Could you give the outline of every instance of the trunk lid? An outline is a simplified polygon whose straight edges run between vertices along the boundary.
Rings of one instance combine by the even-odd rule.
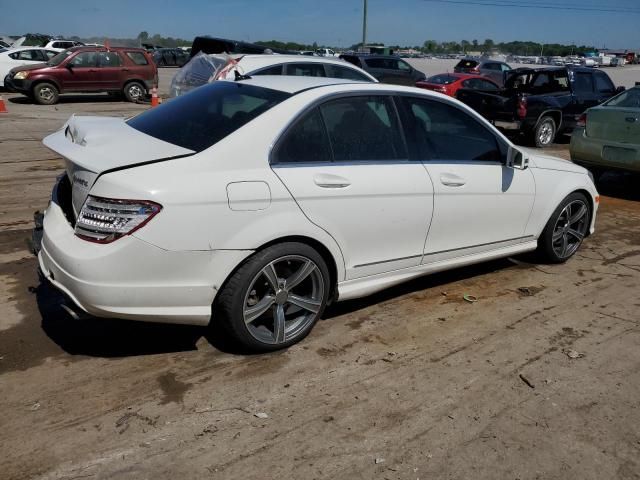
[[[195,153],[194,151],[151,137],[127,125],[124,119],[112,117],[78,117],[73,115],[62,129],[46,137],[43,141],[44,145],[64,158],[66,171],[72,187],[72,202],[74,215],[77,216],[91,188],[99,176],[108,171],[131,167],[153,161],[166,160]]]
[[[591,109],[587,112],[586,135],[591,138],[607,140],[611,142],[626,143],[640,143],[640,109],[620,107],[609,107],[605,106]]]

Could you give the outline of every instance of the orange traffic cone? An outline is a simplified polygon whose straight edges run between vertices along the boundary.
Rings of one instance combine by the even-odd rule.
[[[159,104],[159,100],[156,87],[155,86],[152,90],[151,107],[157,107]]]
[[[1,95],[0,96],[0,113],[8,113],[8,112],[5,105],[4,101]]]

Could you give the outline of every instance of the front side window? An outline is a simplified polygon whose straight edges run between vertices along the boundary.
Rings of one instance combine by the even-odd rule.
[[[98,67],[117,67],[121,66],[122,62],[120,56],[115,52],[98,52]]]
[[[417,154],[421,160],[463,160],[486,161],[501,161],[502,157],[497,139],[492,132],[467,113],[453,106],[441,102],[417,98],[402,97],[406,110],[412,118],[413,124],[409,137],[414,144]]]
[[[373,161],[406,159],[407,155],[404,143],[400,133],[397,117],[391,98],[380,96],[359,96],[331,100],[321,105],[320,109],[327,131],[335,162],[350,161]]]
[[[175,98],[158,108],[148,110],[127,121],[128,125],[143,133],[184,148],[198,152],[210,147],[292,95],[285,92],[244,84],[240,82],[221,82],[208,84]]]
[[[283,139],[278,145],[275,157],[275,162],[280,164],[303,163],[319,163],[330,162],[332,158],[328,137],[319,110],[315,107],[312,111],[306,114],[300,119],[288,130]]]
[[[286,71],[286,75],[293,76],[326,77],[323,64],[317,63],[292,63],[285,66]]]
[[[70,64],[76,68],[95,67],[97,62],[97,52],[80,52],[71,60]]]
[[[282,73],[283,65],[276,65],[271,67],[265,68],[256,72],[251,73],[251,75],[282,75]]]

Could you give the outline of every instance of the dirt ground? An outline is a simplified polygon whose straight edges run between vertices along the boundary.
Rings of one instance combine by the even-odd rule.
[[[333,306],[305,342],[275,354],[247,356],[232,350],[213,329],[148,324],[102,319],[71,320],[60,307],[61,297],[48,285],[39,283],[29,241],[33,210],[45,208],[55,176],[61,172],[61,163],[40,143],[43,137],[58,128],[72,112],[125,116],[146,108],[98,96],[75,96],[54,107],[34,106],[18,95],[8,95],[8,113],[0,116],[0,479],[294,478],[307,479],[640,479],[640,191],[637,177],[610,173],[603,178],[597,231],[568,264],[554,266],[531,263],[527,257],[502,260],[420,279],[371,297]],[[567,142],[550,150],[567,157]],[[463,301],[464,293],[478,296],[476,304]]]

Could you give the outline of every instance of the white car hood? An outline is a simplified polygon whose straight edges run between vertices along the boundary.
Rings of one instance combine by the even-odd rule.
[[[535,168],[570,172],[583,174],[587,174],[587,170],[582,167],[562,158],[545,155],[540,155],[540,150],[527,148],[517,147],[527,154],[531,163]]]
[[[131,167],[144,163],[174,158],[195,153],[194,151],[154,138],[127,125],[124,119],[113,117],[72,116],[60,130],[46,137],[43,141],[45,146],[64,157],[68,176],[72,186],[72,200],[74,212],[77,215],[89,192],[99,175],[107,171]]]

